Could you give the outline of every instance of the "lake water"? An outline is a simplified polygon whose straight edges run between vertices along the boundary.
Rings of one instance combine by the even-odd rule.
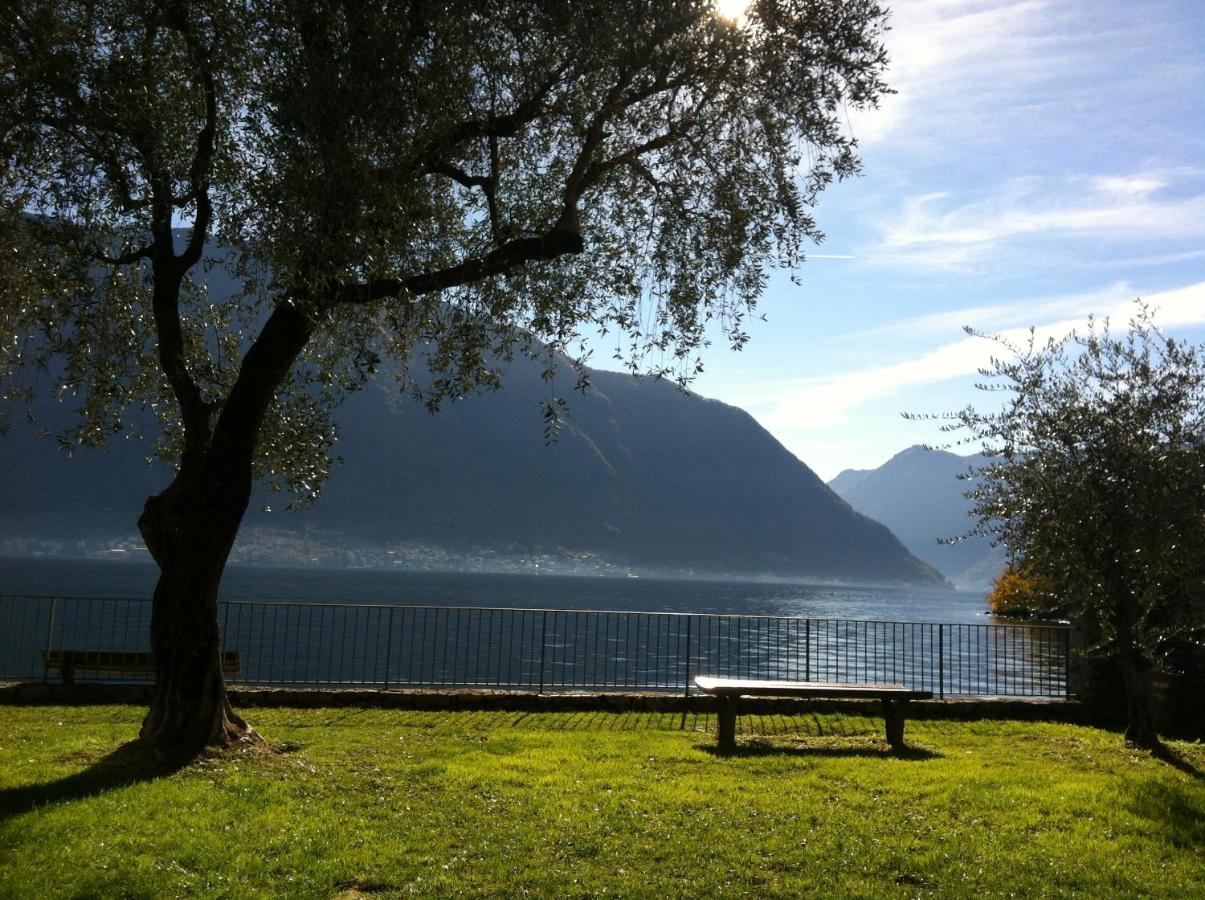
[[[984,593],[892,587],[842,586],[752,581],[721,581],[469,573],[430,573],[372,569],[229,567],[223,580],[222,599],[316,603],[376,604],[717,613],[847,619],[980,624],[990,622]],[[155,583],[156,569],[148,563],[130,561],[0,558],[0,594],[149,598]]]

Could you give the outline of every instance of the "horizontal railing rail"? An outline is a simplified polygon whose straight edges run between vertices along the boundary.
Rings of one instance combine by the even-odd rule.
[[[938,696],[1067,697],[1071,629],[1057,624],[960,624],[728,614],[405,605],[223,601],[218,605],[224,651],[238,654],[239,670],[230,681],[249,685],[404,688],[483,688],[535,691],[648,691],[690,693],[694,675],[836,682],[888,682],[931,691]],[[46,664],[57,650],[148,651],[151,604],[148,600],[0,595],[0,679],[51,680],[59,675]],[[90,673],[79,665],[75,680],[146,680],[146,673]]]

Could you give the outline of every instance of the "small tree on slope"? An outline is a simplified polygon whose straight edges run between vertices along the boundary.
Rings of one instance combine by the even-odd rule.
[[[1150,310],[1140,303],[1125,335],[1114,336],[1107,322],[1089,321],[1087,330],[1039,345],[1033,337],[1023,346],[993,337],[1009,354],[980,373],[991,381],[980,387],[1010,394],[1001,411],[984,413],[970,407],[952,416],[945,430],[967,433],[994,457],[971,494],[980,532],[1006,544],[1014,566],[1041,579],[1060,609],[1079,621],[1096,644],[1088,649],[1117,659],[1128,702],[1127,740],[1138,746],[1159,746],[1152,719],[1151,666],[1176,667],[1188,654],[1199,653],[1205,632],[1205,366],[1198,348],[1165,337],[1155,328]]]

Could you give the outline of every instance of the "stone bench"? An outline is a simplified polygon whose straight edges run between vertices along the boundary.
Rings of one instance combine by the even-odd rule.
[[[879,699],[882,703],[886,726],[886,740],[894,750],[904,747],[904,727],[907,702],[914,699],[931,699],[932,691],[914,690],[901,685],[735,679],[698,676],[694,680],[700,691],[717,697],[718,711],[718,747],[723,753],[735,750],[735,729],[739,698],[744,697],[779,697],[817,699]]]

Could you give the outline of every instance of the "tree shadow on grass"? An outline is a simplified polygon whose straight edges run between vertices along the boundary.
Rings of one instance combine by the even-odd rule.
[[[920,747],[908,746],[893,750],[877,746],[813,746],[752,740],[739,743],[733,751],[722,751],[714,744],[699,745],[700,750],[721,758],[785,756],[802,758],[848,758],[893,759],[912,761],[921,761],[944,758],[942,754]]]
[[[1205,772],[1195,766],[1192,761],[1172,748],[1166,745],[1162,745],[1151,752],[1152,757],[1165,763],[1199,781],[1205,781]]]
[[[83,770],[52,781],[0,789],[0,822],[45,806],[95,797],[111,790],[164,777],[180,770],[189,761],[161,762],[156,760],[151,749],[135,739],[121,745]]]
[[[1151,779],[1135,787],[1129,805],[1131,811],[1151,823],[1160,833],[1164,840],[1180,849],[1200,850],[1205,847],[1205,804],[1198,793],[1187,793],[1182,785],[1170,785]]]
[[[537,712],[523,711],[510,715],[505,720],[497,719],[492,720],[496,728],[503,725],[512,728],[558,731],[654,731],[701,730],[701,724],[709,719],[708,715],[692,712],[657,711],[653,710],[579,710],[563,712]]]

